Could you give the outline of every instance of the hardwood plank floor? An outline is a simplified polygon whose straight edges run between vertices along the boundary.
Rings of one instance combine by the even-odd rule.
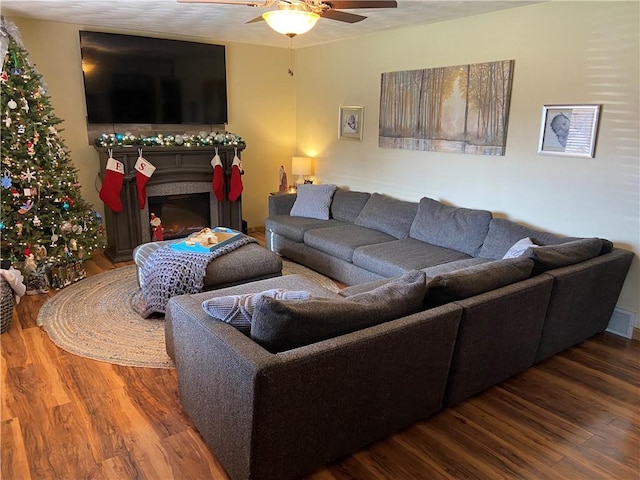
[[[308,476],[306,480],[400,479],[640,479],[640,343],[605,333],[551,358],[461,404],[445,410]],[[1,478],[9,480],[73,479],[228,479],[225,473],[180,407],[175,370],[124,367],[82,358],[60,350],[36,324],[39,308],[55,291],[46,295],[26,296],[15,309],[11,328],[1,336],[1,395],[0,406]],[[89,276],[131,263],[113,264],[101,254],[86,263]],[[256,231],[252,234],[264,243],[264,235]]]

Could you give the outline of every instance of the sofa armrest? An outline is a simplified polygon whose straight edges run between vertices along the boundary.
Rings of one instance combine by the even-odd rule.
[[[546,271],[543,275],[547,275],[553,278],[553,288],[537,354],[536,361],[541,361],[557,353],[583,341],[606,329],[618,299],[633,258],[633,252],[624,249],[614,248],[611,252],[573,265]]]
[[[213,452],[232,478],[258,478],[289,479],[296,478],[433,413],[440,409],[461,313],[461,307],[449,305],[282,353],[271,354],[227,324],[211,321],[203,316],[182,315],[177,302],[172,303],[176,364],[180,398],[185,410]]]
[[[269,216],[271,217],[279,215],[289,215],[295,201],[298,195],[294,193],[292,194],[281,194],[273,195],[269,196]]]

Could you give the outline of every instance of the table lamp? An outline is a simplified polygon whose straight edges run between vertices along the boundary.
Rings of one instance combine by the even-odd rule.
[[[299,176],[295,184],[297,188],[297,186],[305,183],[304,175],[311,175],[311,158],[307,157],[292,157],[292,174]]]

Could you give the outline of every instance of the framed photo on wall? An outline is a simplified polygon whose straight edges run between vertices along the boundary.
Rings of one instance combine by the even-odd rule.
[[[338,138],[341,139],[345,138],[348,139],[352,139],[362,141],[363,135],[363,119],[364,107],[360,106],[340,106],[339,111],[339,127]]]
[[[592,158],[594,157],[600,105],[544,105],[542,111],[542,118],[538,152],[542,154]]]

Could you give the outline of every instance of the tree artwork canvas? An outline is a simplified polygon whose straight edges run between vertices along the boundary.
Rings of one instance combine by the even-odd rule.
[[[513,59],[493,62],[386,73],[382,73],[379,126],[379,147],[489,155],[504,155],[506,141],[507,121],[511,91],[514,63]]]
[[[2,19],[2,69],[0,75],[1,171],[0,249],[2,268],[16,267],[22,271],[27,287],[27,293],[45,293],[49,286],[61,288],[85,276],[83,261],[104,246],[104,232],[101,217],[82,197],[76,171],[57,127],[63,120],[55,116],[42,77],[29,61],[16,27]]]

